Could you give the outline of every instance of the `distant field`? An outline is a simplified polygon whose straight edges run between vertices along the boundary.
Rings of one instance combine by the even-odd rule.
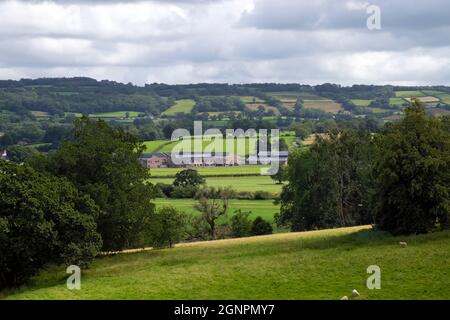
[[[280,100],[297,100],[299,97],[304,100],[320,100],[325,99],[313,93],[309,92],[299,92],[301,91],[295,92],[290,91],[286,92],[268,92],[267,94],[272,96]]]
[[[127,253],[97,258],[89,269],[83,269],[81,290],[67,290],[66,266],[50,266],[41,272],[27,286],[5,294],[5,299],[65,299],[69,300],[124,299],[139,299],[249,300],[297,300],[308,299],[337,300],[346,295],[355,300],[423,300],[431,299],[450,300],[449,254],[450,232],[446,231],[426,235],[394,237],[382,232],[373,230],[368,226],[295,233],[282,233],[268,236],[179,244],[174,249],[151,250],[135,253]],[[369,290],[365,284],[368,278],[367,267],[375,264],[381,268],[381,290]],[[351,297],[353,288],[359,291],[360,297]],[[399,247],[400,240],[408,243],[407,248]]]
[[[441,96],[440,97],[442,101],[443,102],[450,105],[450,94],[446,94]]]
[[[257,97],[251,96],[240,96],[241,101],[246,104],[249,103],[265,103],[265,101]]]
[[[172,116],[176,115],[178,113],[190,113],[194,107],[195,105],[195,101],[190,99],[183,99],[181,100],[177,100],[174,105],[170,107],[170,108],[163,112],[163,115]]]
[[[421,97],[425,96],[423,92],[418,90],[414,91],[395,91],[396,97],[405,98],[417,97]]]
[[[138,117],[141,112],[133,111],[115,111],[117,112],[113,112],[99,113],[89,114],[89,117],[96,118],[125,118],[127,113],[128,113],[130,118],[134,118]],[[65,112],[65,116],[72,115],[76,117],[81,117],[83,113],[73,112]]]
[[[380,108],[376,108],[368,107],[367,110],[369,110],[373,112],[374,113],[381,113],[392,112],[392,110]]]
[[[352,100],[351,100],[356,106],[365,107],[369,106],[369,105],[372,101],[373,100],[359,99],[354,99]]]
[[[31,114],[35,116],[37,118],[46,118],[50,117],[50,114],[48,112],[38,111],[31,111]]]
[[[406,102],[403,98],[399,98],[397,97],[395,98],[390,98],[389,101],[390,105],[399,105],[399,106]]]
[[[221,176],[244,175],[260,175],[260,170],[268,166],[254,165],[246,165],[244,166],[235,166],[213,167],[203,167],[195,168],[201,176]],[[152,177],[174,177],[176,173],[186,169],[184,168],[150,168],[150,173]]]
[[[134,118],[138,117],[141,112],[131,111],[115,111],[117,112],[98,113],[90,114],[89,117],[102,118],[125,118],[128,112],[130,118]]]
[[[269,105],[265,103],[247,103],[246,106],[249,109],[253,111],[257,111],[259,107],[259,106],[263,106],[265,111],[273,110],[274,114],[278,115],[279,113],[278,109]]]
[[[438,103],[440,100],[437,98],[433,96],[424,96],[426,97],[421,97],[417,98],[420,102],[425,103]],[[412,98],[408,98],[405,100],[412,101]]]
[[[246,176],[242,177],[209,177],[205,178],[207,185],[211,187],[229,187],[236,191],[248,191],[252,192],[257,191],[266,191],[272,193],[280,193],[282,186],[277,184],[268,176]],[[150,183],[161,183],[170,184],[173,182],[173,178],[150,178]]]
[[[274,205],[272,200],[230,200],[229,205],[229,209],[226,217],[222,218],[218,221],[219,223],[227,221],[233,216],[235,211],[239,209],[243,211],[251,211],[250,219],[253,219],[260,216],[266,220],[272,222],[275,214],[280,211],[280,205]],[[194,207],[195,201],[194,199],[171,199],[159,198],[154,201],[157,208],[163,206],[170,206],[174,207],[179,210],[188,214],[200,214]]]
[[[448,93],[440,91],[432,90],[422,90],[423,93],[428,96],[433,96],[437,97],[439,96],[448,94]]]
[[[166,152],[170,153],[175,146],[183,147],[187,151],[190,145],[192,151],[194,151],[194,139],[186,139],[182,141],[159,140],[155,141],[147,141],[143,144],[147,146],[146,154],[147,153],[162,152]],[[244,144],[244,155],[247,155],[252,152],[256,151],[256,145],[253,140],[252,144],[249,139],[245,139],[241,138],[239,139],[235,139],[234,144],[234,150],[226,150],[226,139],[223,139],[222,144],[222,150],[214,150],[217,152],[230,152],[238,155],[237,149],[240,144]],[[202,143],[203,151],[212,151],[211,148],[215,145],[215,141],[213,138],[211,141],[203,140]]]
[[[326,112],[332,113],[336,113],[343,110],[342,105],[331,100],[305,100],[304,103],[304,107],[307,109],[317,109]]]

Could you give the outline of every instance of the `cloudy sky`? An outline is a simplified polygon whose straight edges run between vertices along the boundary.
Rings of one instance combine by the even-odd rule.
[[[450,14],[448,0],[263,0],[78,0],[0,0],[0,79],[12,79],[63,76],[84,76],[140,84],[156,82],[172,83],[221,82],[239,83],[250,82],[296,82],[310,84],[332,82],[347,85],[356,83],[379,84],[450,84]],[[367,29],[367,6],[376,5],[381,9],[381,30]]]

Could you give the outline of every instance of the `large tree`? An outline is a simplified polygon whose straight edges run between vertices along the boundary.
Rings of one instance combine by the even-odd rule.
[[[290,225],[293,230],[297,231],[348,226],[371,222],[370,211],[370,197],[372,193],[372,184],[370,173],[372,146],[372,138],[367,132],[345,131],[333,131],[323,138],[319,138],[318,142],[309,149],[300,149],[292,153],[289,160],[287,177],[288,183],[283,189],[281,196],[281,211],[277,218],[277,223]]]
[[[99,212],[98,208],[90,197],[81,193],[68,180],[37,173],[30,168],[0,160],[0,288],[20,285],[33,275],[44,265],[51,262],[56,263],[75,264],[83,267],[94,258],[101,248],[101,238],[96,229],[95,219]]]
[[[448,222],[450,210],[450,137],[447,120],[440,120],[427,117],[424,108],[416,100],[412,106],[406,109],[406,116],[401,122],[393,124],[387,127],[385,132],[377,140],[377,159],[375,169],[375,173],[377,180],[377,191],[376,224],[380,229],[387,230],[395,234],[408,234],[429,232],[438,226],[443,226]]]
[[[42,160],[33,161],[34,166],[38,168],[46,167],[48,171],[58,176],[67,177],[81,191],[89,195],[94,200],[101,210],[97,220],[98,230],[103,240],[103,250],[118,250],[128,247],[141,245],[143,233],[148,226],[154,211],[154,205],[149,201],[154,197],[155,191],[152,185],[147,183],[149,176],[148,170],[140,165],[138,159],[144,147],[137,138],[121,129],[112,128],[103,121],[92,121],[85,117],[75,122],[72,140],[64,142],[56,152],[50,155],[46,165],[42,165]]]

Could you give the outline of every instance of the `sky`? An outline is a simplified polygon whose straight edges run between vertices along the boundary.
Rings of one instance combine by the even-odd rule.
[[[85,76],[141,85],[153,82],[175,84],[213,82],[230,83],[268,82],[314,84],[329,82],[343,84],[450,85],[450,10],[448,0],[380,0],[374,1],[344,0],[137,0],[0,0],[0,79]],[[380,29],[368,29],[367,19],[379,22]],[[379,16],[366,10],[374,7],[379,8]]]

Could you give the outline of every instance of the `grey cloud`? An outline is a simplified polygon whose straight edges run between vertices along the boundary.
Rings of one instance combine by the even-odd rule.
[[[285,0],[272,1],[268,0],[255,0],[255,10],[242,16],[241,25],[265,29],[317,29],[348,28],[365,29],[367,16],[364,5],[376,5],[380,6],[382,17],[382,25],[384,29],[403,28],[403,29],[436,28],[450,25],[450,12],[447,0],[412,1],[408,0],[377,0],[373,1],[357,0],[325,0],[319,1],[301,0],[297,1]]]

